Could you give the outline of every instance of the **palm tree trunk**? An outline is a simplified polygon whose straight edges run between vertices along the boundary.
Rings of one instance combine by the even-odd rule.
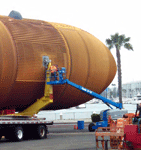
[[[122,81],[121,68],[121,63],[120,52],[117,46],[116,49],[117,62],[118,76],[118,84],[119,98],[119,103],[122,103]]]

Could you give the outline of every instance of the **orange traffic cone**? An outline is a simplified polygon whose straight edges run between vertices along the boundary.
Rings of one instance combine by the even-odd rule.
[[[77,125],[74,125],[74,129],[78,130],[76,129],[78,129]]]

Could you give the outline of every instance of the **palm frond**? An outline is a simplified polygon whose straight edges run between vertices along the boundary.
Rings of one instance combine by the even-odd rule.
[[[118,38],[118,42],[120,46],[122,46],[124,42],[125,36],[126,35],[120,35]]]
[[[112,37],[108,39],[106,39],[106,44],[107,44],[109,49],[112,49],[115,45],[116,49],[120,50],[122,48],[120,47],[124,45],[125,48],[129,50],[133,50],[133,48],[131,44],[127,42],[131,41],[130,40],[130,37],[126,38],[124,34],[120,35],[118,34],[120,33],[115,33],[115,34],[110,36]]]
[[[118,43],[118,39],[119,35],[117,32],[115,35],[111,35],[111,39],[115,45],[116,44]]]
[[[107,45],[111,45],[112,44],[112,40],[110,39],[106,39],[106,43]]]
[[[134,51],[133,50],[133,48],[131,44],[129,43],[125,43],[124,46],[126,49]]]
[[[106,39],[106,44],[108,45],[109,51],[112,47],[113,49],[113,43],[111,39]]]
[[[125,43],[130,41],[130,37],[124,39],[124,43]]]
[[[113,47],[113,43],[112,45],[109,45],[108,48],[110,51]]]

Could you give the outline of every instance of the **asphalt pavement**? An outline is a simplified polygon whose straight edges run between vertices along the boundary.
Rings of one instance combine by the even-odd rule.
[[[47,139],[37,140],[34,139],[26,140],[19,142],[10,142],[5,139],[2,139],[0,142],[0,150],[96,150],[95,135],[95,133],[93,132],[89,132],[88,130],[88,126],[89,122],[85,122],[83,130],[80,130],[74,129],[74,125],[78,125],[77,124],[76,120],[75,122],[67,122],[61,123],[63,122],[54,123],[54,125],[50,126],[48,126],[49,134],[47,135]],[[30,135],[30,130],[29,133]]]

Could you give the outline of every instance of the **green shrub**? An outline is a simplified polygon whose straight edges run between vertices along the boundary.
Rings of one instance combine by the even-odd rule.
[[[92,122],[99,122],[100,120],[100,114],[92,114],[91,117]]]

